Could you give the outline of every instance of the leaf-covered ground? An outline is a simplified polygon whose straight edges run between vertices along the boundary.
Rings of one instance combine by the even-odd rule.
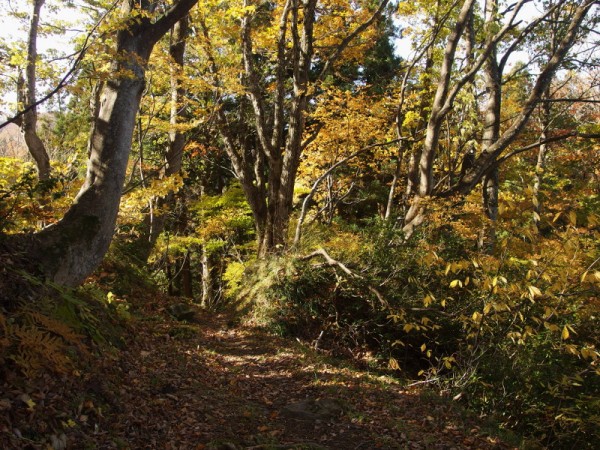
[[[230,316],[198,312],[193,322],[180,322],[169,316],[163,302],[146,303],[140,315],[131,321],[123,349],[99,355],[80,376],[59,379],[48,376],[34,384],[20,385],[11,379],[0,390],[0,448],[147,449],[408,449],[510,448],[497,438],[490,436],[478,421],[451,402],[423,392],[423,387],[408,388],[390,378],[350,368],[345,364],[326,359],[300,343],[273,336],[259,329],[230,324]]]

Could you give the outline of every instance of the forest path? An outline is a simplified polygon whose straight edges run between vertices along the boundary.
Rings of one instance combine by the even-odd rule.
[[[81,411],[86,423],[75,437],[75,448],[188,449],[405,449],[509,448],[490,436],[465,414],[457,414],[456,407],[431,395],[425,396],[416,388],[405,388],[389,379],[331,362],[299,343],[271,335],[262,330],[243,326],[229,327],[227,314],[197,313],[193,323],[178,322],[170,317],[160,305],[147,305],[147,315],[134,321],[130,343],[117,357],[105,358],[103,366],[87,383],[88,399]]]
[[[348,364],[325,357],[303,344],[269,334],[263,330],[246,326],[232,326],[231,315],[197,311],[193,322],[176,321],[167,311],[170,299],[161,298],[134,305],[123,348],[113,351],[103,347],[103,353],[82,361],[82,372],[76,377],[58,377],[47,374],[35,383],[18,387],[19,383],[0,385],[0,410],[8,414],[0,419],[0,449],[63,449],[268,450],[332,449],[337,450],[404,449],[505,449],[509,447],[487,433],[479,421],[454,404],[418,387],[407,388],[393,379],[353,368]]]

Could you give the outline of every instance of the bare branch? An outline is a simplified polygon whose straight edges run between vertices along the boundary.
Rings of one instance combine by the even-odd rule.
[[[93,45],[89,42],[93,34],[108,15],[116,6],[119,0],[116,0],[112,5],[98,21],[88,33],[85,38],[82,47],[71,67],[59,82],[56,87],[47,94],[38,100],[32,103],[9,119],[2,123],[0,123],[0,130],[12,123],[18,123],[23,116],[48,100],[70,83],[71,76],[75,73],[86,54],[87,50]]]
[[[301,238],[301,228],[304,221],[310,200],[312,199],[318,187],[323,180],[337,168],[366,151],[378,147],[386,146],[400,141],[400,139],[396,139],[387,142],[374,144],[362,148],[334,164],[327,170],[314,182],[310,192],[304,199],[300,216],[297,224],[293,246],[297,247]]]
[[[582,133],[575,131],[566,133],[541,140],[523,147],[514,150],[509,153],[498,159],[497,164],[501,164],[507,160],[519,154],[538,147],[541,145],[560,141],[575,137],[579,138],[592,139],[600,139],[600,134],[591,133]]]
[[[531,115],[540,101],[554,74],[558,69],[575,42],[580,25],[593,5],[598,3],[594,0],[587,0],[577,7],[567,30],[552,57],[541,71],[537,78],[528,98],[515,121],[487,151],[480,154],[471,169],[454,186],[439,194],[443,197],[459,192],[464,194],[470,192],[486,173],[496,164],[496,160],[499,156],[513,141],[527,123]]]
[[[360,279],[364,279],[364,277],[355,273],[342,263],[334,259],[321,247],[310,254],[300,257],[299,260],[304,261],[312,259],[316,257],[322,257],[325,261],[327,265],[337,267],[345,273],[352,278]],[[367,284],[367,289],[376,296],[379,301],[383,307],[389,307],[389,303],[385,299],[383,296],[376,288],[369,284]]]

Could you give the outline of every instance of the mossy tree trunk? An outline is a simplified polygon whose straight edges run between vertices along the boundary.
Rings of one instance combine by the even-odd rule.
[[[123,0],[121,6],[122,16],[131,18],[128,27],[117,32],[117,56],[111,69],[111,74],[101,88],[99,113],[92,128],[86,179],[72,206],[60,221],[36,234],[10,237],[13,244],[26,246],[26,251],[31,260],[36,261],[38,271],[48,279],[60,284],[71,286],[79,285],[101,262],[112,240],[114,232],[131,145],[135,121],[144,85],[145,69],[155,43],[196,4],[198,0],[180,0],[158,19],[151,18],[158,4],[147,0]],[[139,14],[141,9],[150,14]]]

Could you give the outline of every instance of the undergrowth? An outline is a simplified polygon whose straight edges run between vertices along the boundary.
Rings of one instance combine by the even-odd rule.
[[[477,235],[467,213],[459,219],[446,218],[444,225],[423,227],[419,234],[406,242],[399,231],[388,225],[375,223],[366,229],[340,228],[338,235],[320,240],[336,264],[321,258],[290,256],[257,263],[246,272],[245,287],[238,295],[249,312],[249,320],[280,334],[301,338],[313,346],[334,354],[350,357],[373,368],[395,372],[397,376],[417,379],[466,404],[483,416],[492,417],[505,427],[551,448],[593,448],[600,438],[600,361],[598,328],[594,325],[600,312],[600,273],[592,268],[598,256],[593,233],[571,227],[556,229],[553,239],[538,239],[526,228],[510,227],[499,229],[494,253],[481,252],[475,245]],[[344,243],[354,243],[351,252]]]

